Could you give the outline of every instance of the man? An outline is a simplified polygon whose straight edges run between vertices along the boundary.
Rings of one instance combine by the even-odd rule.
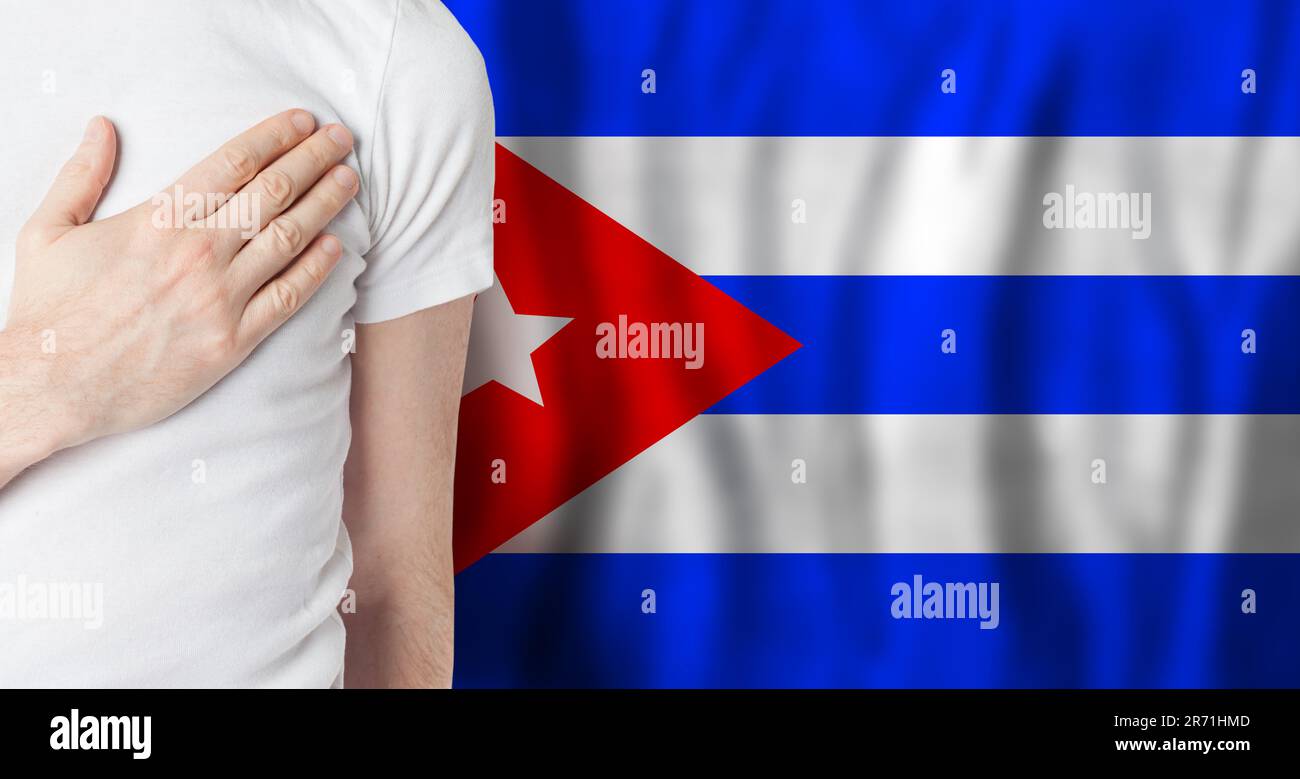
[[[473,294],[491,284],[492,109],[481,58],[449,12],[429,0],[295,3],[66,0],[15,8],[0,31],[1,99],[7,120],[0,128],[0,322],[0,636],[0,686],[340,686],[344,679],[344,601],[347,622],[346,679],[349,686],[430,686],[450,684],[452,644],[451,490],[456,424]],[[45,189],[87,117],[95,115],[74,155]]]

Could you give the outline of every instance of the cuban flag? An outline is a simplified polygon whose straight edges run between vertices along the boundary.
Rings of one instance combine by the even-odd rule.
[[[497,110],[496,285],[478,299],[462,409],[455,490],[456,684],[469,687],[1300,687],[1300,177],[1300,5],[1106,0],[872,3],[789,0],[681,2],[449,0],[485,57]]]

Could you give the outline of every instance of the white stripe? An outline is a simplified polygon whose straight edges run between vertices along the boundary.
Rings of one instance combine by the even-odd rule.
[[[1290,274],[1300,272],[1300,138],[759,138],[576,137],[499,139],[505,146],[699,274]],[[1128,230],[1048,230],[1043,226],[1044,194],[1063,191],[1070,184],[1079,192],[1152,193],[1152,234],[1148,240],[1134,240]],[[799,198],[807,203],[807,224],[792,223],[792,202]]]
[[[502,547],[504,552],[1011,552],[1300,552],[1300,417],[1259,415],[1165,416],[1048,415],[834,416],[709,415],[698,417]],[[807,484],[792,482],[792,460],[806,460]],[[1106,460],[1106,484],[1093,483],[1093,461]]]

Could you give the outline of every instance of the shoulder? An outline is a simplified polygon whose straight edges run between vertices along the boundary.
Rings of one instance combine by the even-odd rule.
[[[436,78],[442,83],[459,84],[468,87],[486,86],[486,76],[484,60],[471,38],[447,8],[434,0],[395,0],[393,38],[390,50],[390,67],[395,64],[404,65],[413,72]]]

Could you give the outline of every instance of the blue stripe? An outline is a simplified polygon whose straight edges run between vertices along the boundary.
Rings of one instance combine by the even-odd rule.
[[[805,346],[711,409],[718,413],[1300,413],[1300,277],[1138,276],[838,276],[802,277],[709,277],[710,281]],[[949,328],[956,333],[956,354],[943,354],[941,333]],[[1242,353],[1244,329],[1256,331],[1256,354]],[[728,345],[706,342],[706,349],[725,349]]]
[[[1300,555],[489,555],[457,578],[456,682],[459,686],[688,687],[1213,687],[1300,686]],[[891,618],[891,587],[918,574],[933,582],[999,582],[999,625],[982,631],[973,620],[904,620]],[[1256,591],[1258,614],[1242,613],[1242,590]],[[642,614],[642,592],[654,589],[657,612]]]
[[[1297,135],[1300,128],[1300,5],[1292,2],[1078,0],[995,2],[837,2],[810,0],[711,0],[704,2],[449,0],[448,5],[484,53],[495,99],[499,135]],[[941,94],[939,73],[948,67],[957,71],[957,93]],[[1242,69],[1257,70],[1258,94],[1241,93]],[[654,68],[657,92],[643,95],[641,73]]]

